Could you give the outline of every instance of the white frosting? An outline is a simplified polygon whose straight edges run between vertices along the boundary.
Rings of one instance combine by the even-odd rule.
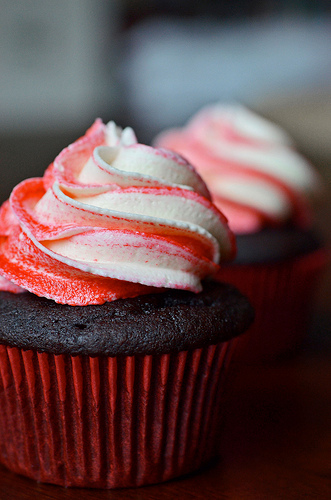
[[[320,188],[320,180],[310,163],[295,150],[289,137],[282,129],[240,105],[228,105],[216,104],[203,109],[192,118],[186,127],[163,132],[155,140],[156,145],[170,148],[180,153],[194,165],[207,183],[217,205],[229,219],[230,227],[236,232],[246,232],[243,220],[245,216],[244,211],[248,208],[255,214],[256,222],[246,226],[248,233],[254,226],[254,232],[270,221],[280,224],[291,219],[303,222],[307,217],[308,198],[316,195]],[[228,211],[231,203],[231,213]]]
[[[292,142],[288,135],[275,125],[253,113],[244,107],[239,105],[234,107],[218,105],[203,110],[189,124],[188,133],[194,134],[196,140],[210,151],[214,157],[225,163],[235,164],[245,169],[252,169],[270,175],[283,182],[292,188],[309,193],[316,186],[317,178],[315,173],[308,161],[296,152],[292,147]]]
[[[261,144],[268,144],[272,145],[276,144],[286,146],[293,146],[293,141],[287,133],[277,125],[262,117],[256,114],[247,108],[239,104],[228,104],[216,103],[215,105],[204,107],[190,122],[190,127],[197,125],[200,127],[199,122],[207,118],[216,125],[220,122],[221,127],[225,127],[229,130],[235,131],[237,136]],[[212,134],[212,128],[204,132]],[[217,128],[213,131],[217,132]]]
[[[279,190],[275,188],[271,184],[259,179],[251,179],[246,177],[241,179],[235,179],[225,177],[224,179],[220,179],[214,180],[213,189],[215,195],[248,206],[252,206],[252,198],[254,201],[254,208],[264,213],[270,217],[274,217],[286,220],[291,212],[291,205],[287,197]]]
[[[205,184],[197,173],[183,158],[169,151],[137,144],[132,128],[121,131],[113,122],[106,126],[102,124],[86,136],[61,152],[54,162],[51,173],[55,177],[42,197],[42,180],[32,179],[23,182],[14,189],[10,200],[12,209],[19,221],[21,229],[38,250],[59,264],[98,276],[151,286],[179,288],[197,291],[201,289],[200,279],[217,271],[219,259],[233,254],[233,242],[225,219],[208,198],[209,194]]]

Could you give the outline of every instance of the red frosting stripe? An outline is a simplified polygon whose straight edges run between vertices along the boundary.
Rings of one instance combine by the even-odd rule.
[[[51,298],[57,302],[72,305],[100,304],[120,298],[134,297],[162,290],[136,283],[132,283],[93,275],[60,263],[38,249],[24,233],[17,228],[8,239],[0,238],[0,266],[6,275],[15,282],[16,276],[20,276],[20,285],[27,290],[33,291],[36,295]]]

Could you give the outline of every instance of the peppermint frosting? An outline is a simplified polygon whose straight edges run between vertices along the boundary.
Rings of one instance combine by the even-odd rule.
[[[2,277],[0,289],[14,291],[25,289],[58,302],[74,305],[98,304],[120,298],[131,297],[164,288],[178,288],[197,292],[201,290],[201,279],[218,271],[220,259],[233,257],[234,251],[234,238],[223,215],[212,203],[205,184],[192,166],[176,153],[139,144],[131,128],[121,129],[112,122],[105,126],[100,119],[96,121],[83,137],[62,151],[41,178],[27,179],[14,188],[9,201],[4,203],[0,212],[0,273]]]
[[[240,105],[223,105],[219,103],[201,110],[190,120],[186,127],[165,131],[156,138],[155,144],[177,151],[191,162],[203,177],[210,189],[216,204],[228,218],[231,229],[238,234],[258,231],[264,226],[277,226],[291,222],[300,225],[305,225],[309,223],[308,199],[319,191],[319,178],[309,163],[295,150],[291,139],[282,129]]]

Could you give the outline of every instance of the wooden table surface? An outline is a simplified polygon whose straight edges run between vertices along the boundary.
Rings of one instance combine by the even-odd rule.
[[[270,366],[244,367],[235,382],[224,423],[224,430],[220,447],[221,459],[205,470],[164,484],[132,489],[109,491],[87,489],[65,488],[38,483],[10,472],[0,465],[0,500],[52,499],[144,499],[148,500],[177,499],[283,499],[287,500],[308,498],[322,500],[331,498],[331,357],[330,313],[321,311],[315,318],[312,333],[295,357]]]

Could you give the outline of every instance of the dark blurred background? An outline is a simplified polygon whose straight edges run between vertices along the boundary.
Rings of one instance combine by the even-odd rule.
[[[331,2],[327,0],[246,0],[228,1],[206,0],[40,0],[0,0],[0,200],[7,198],[14,184],[27,177],[40,175],[61,149],[84,133],[98,115],[105,121],[113,119],[122,126],[133,125],[140,141],[149,143],[158,132],[166,127],[181,125],[200,107],[215,101],[238,101],[284,126],[298,143],[299,147],[321,170],[326,179],[330,179],[331,140]]]

